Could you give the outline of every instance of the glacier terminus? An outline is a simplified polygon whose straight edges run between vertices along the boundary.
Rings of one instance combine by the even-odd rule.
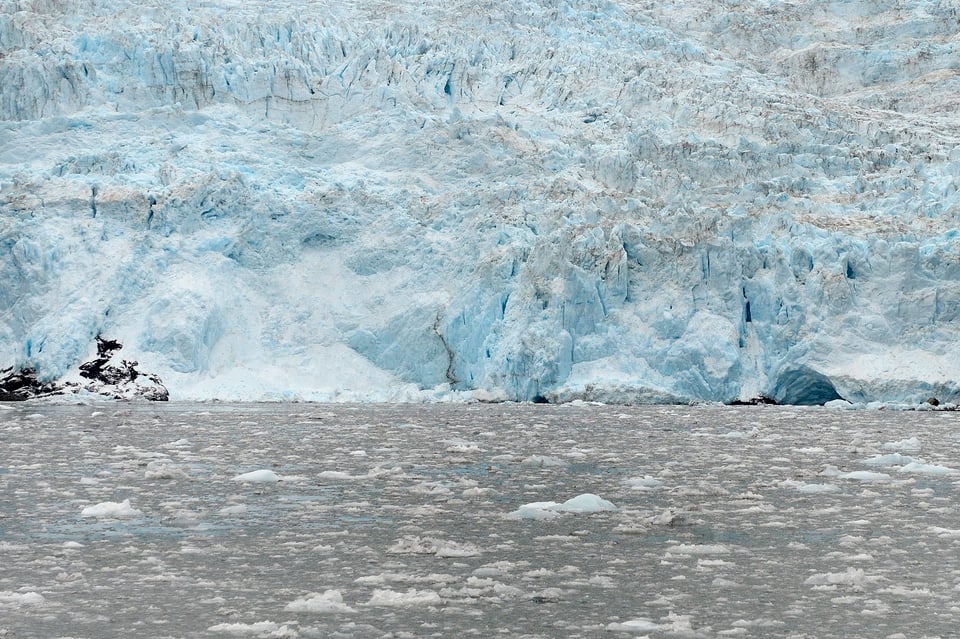
[[[787,404],[821,404],[840,399],[856,404],[917,405],[934,396],[945,406],[960,401],[960,115],[960,14],[955,3],[934,1],[520,0],[513,2],[312,1],[0,0],[0,368],[33,369],[43,381],[80,379],[80,365],[96,356],[98,336],[123,343],[123,354],[160,378],[174,399],[418,400],[451,398],[638,403],[733,402],[764,398]]]

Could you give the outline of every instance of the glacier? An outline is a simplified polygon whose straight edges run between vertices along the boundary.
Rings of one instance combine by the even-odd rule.
[[[45,380],[75,380],[98,335],[118,340],[144,370],[159,374],[173,399],[442,400],[457,398],[638,403],[733,402],[765,397],[783,403],[918,404],[932,396],[947,404],[960,402],[960,147],[960,17],[954,4],[932,0],[610,2],[599,0],[311,2],[251,1],[0,0],[0,366],[31,367]]]

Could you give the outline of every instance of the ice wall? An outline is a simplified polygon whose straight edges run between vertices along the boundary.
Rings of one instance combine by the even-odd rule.
[[[179,398],[411,399],[473,389],[488,397],[635,402],[748,399],[762,395],[789,403],[820,403],[839,396],[858,403],[960,400],[960,237],[958,231],[960,17],[948,2],[588,2],[159,2],[0,0],[0,365],[32,366],[49,379],[73,376],[100,333],[119,340]]]

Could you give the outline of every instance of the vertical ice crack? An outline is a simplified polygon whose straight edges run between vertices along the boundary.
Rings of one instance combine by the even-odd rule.
[[[448,364],[445,374],[449,384],[453,386],[459,383],[454,371],[454,359],[455,355],[453,350],[445,337],[440,330],[440,324],[442,320],[442,313],[438,311],[432,328],[434,332],[440,340],[442,345],[446,352],[448,360]]]

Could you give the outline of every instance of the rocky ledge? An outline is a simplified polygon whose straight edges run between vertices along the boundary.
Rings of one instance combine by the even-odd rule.
[[[137,370],[138,362],[124,359],[117,360],[117,354],[123,347],[117,340],[110,340],[97,336],[97,358],[80,365],[79,372],[82,382],[68,382],[44,381],[38,378],[36,371],[30,368],[17,369],[11,368],[0,370],[0,401],[24,401],[29,399],[86,392],[121,400],[140,399],[152,401],[168,401],[169,393],[158,376]]]

